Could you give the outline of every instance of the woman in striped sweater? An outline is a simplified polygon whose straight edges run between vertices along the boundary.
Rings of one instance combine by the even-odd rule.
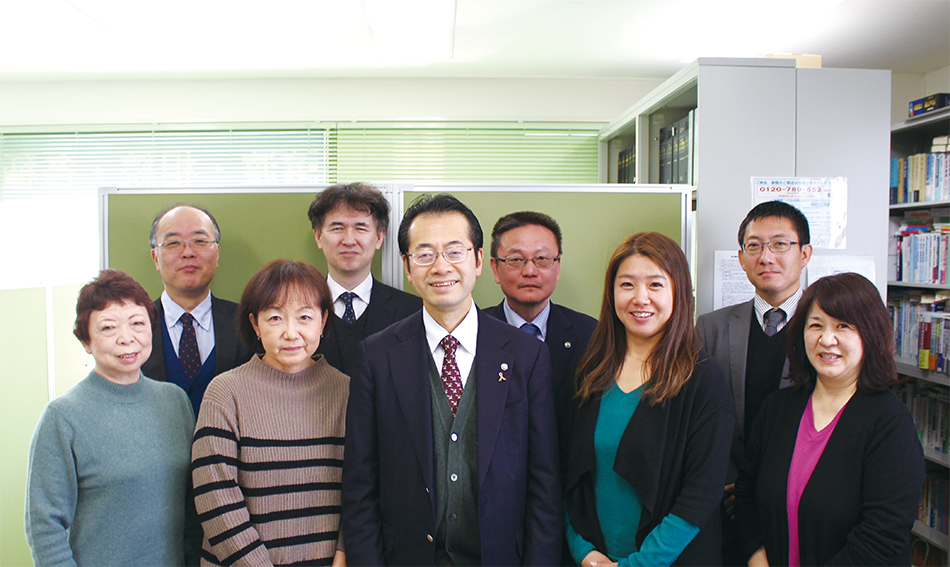
[[[314,357],[333,302],[324,277],[309,264],[276,259],[252,277],[242,295],[238,314],[242,338],[257,348],[257,355],[244,365],[215,378],[207,389],[197,420],[192,465],[197,510],[204,529],[201,565],[344,565],[345,561],[339,526],[345,412],[350,378],[329,366],[321,356]]]

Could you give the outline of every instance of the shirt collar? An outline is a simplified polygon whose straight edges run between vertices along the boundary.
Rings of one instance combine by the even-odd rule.
[[[204,300],[190,312],[198,326],[207,331],[211,330],[212,318],[212,300],[210,291]],[[167,291],[162,291],[161,300],[164,312],[166,327],[170,328],[177,324],[182,314],[185,313],[185,309],[179,305],[168,295]]]
[[[546,338],[546,331],[551,309],[551,301],[547,300],[545,307],[535,318],[531,323],[539,328],[541,334],[540,338],[543,342]],[[509,324],[520,329],[522,325],[529,322],[511,309],[506,297],[503,303],[503,307],[506,319]]]
[[[478,329],[478,311],[473,300],[470,309],[454,331],[450,332],[445,329],[423,308],[423,320],[426,333],[426,338],[430,351],[434,353],[445,336],[450,334],[458,340],[461,347],[474,356],[476,352]]]
[[[372,274],[368,274],[366,278],[352,290],[348,290],[334,280],[331,276],[327,275],[327,283],[331,293],[334,302],[338,300],[340,295],[345,292],[350,291],[362,300],[368,304],[370,299],[373,282]]]
[[[781,329],[791,319],[797,309],[797,305],[803,294],[803,290],[800,286],[797,291],[783,302],[778,308],[784,311],[786,315],[784,323],[778,328]],[[757,319],[762,327],[765,328],[764,318],[765,312],[773,307],[768,302],[757,294],[754,297],[754,308]]]

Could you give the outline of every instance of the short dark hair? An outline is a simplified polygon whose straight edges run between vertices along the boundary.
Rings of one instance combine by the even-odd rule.
[[[558,255],[562,254],[562,234],[559,225],[553,218],[546,214],[538,212],[526,211],[522,211],[509,214],[499,218],[492,229],[491,238],[491,258],[497,258],[497,253],[502,235],[511,230],[525,226],[534,225],[540,226],[549,230],[555,237],[557,243]]]
[[[687,259],[681,248],[669,237],[657,232],[641,232],[631,236],[621,243],[610,258],[605,276],[600,317],[587,349],[576,371],[577,398],[584,403],[606,392],[614,384],[627,352],[627,329],[617,315],[615,300],[616,277],[623,262],[633,256],[641,256],[651,261],[669,276],[673,297],[672,314],[662,329],[662,335],[645,361],[650,374],[642,398],[653,406],[677,395],[692,375],[699,356],[699,342],[693,323],[694,307],[690,273]]]
[[[776,217],[790,220],[797,234],[799,247],[810,243],[810,236],[808,220],[798,208],[781,201],[774,200],[758,204],[750,211],[740,225],[738,233],[738,241],[740,248],[744,245],[744,237],[749,224],[755,220],[768,217]]]
[[[257,339],[257,335],[250,321],[251,314],[256,319],[260,312],[272,307],[282,305],[292,296],[302,296],[304,300],[319,308],[323,315],[331,313],[333,300],[325,278],[316,268],[306,262],[296,262],[286,259],[278,259],[267,264],[251,277],[242,294],[238,310],[239,333],[247,345],[259,353],[263,353],[263,347]],[[327,316],[327,326],[331,318]]]
[[[310,205],[308,211],[308,216],[314,230],[321,232],[326,215],[340,205],[359,212],[369,214],[373,217],[376,227],[377,234],[388,230],[389,223],[390,205],[383,194],[373,186],[367,183],[358,182],[347,184],[336,184],[327,188],[317,195]]]
[[[186,207],[194,209],[203,213],[211,220],[213,227],[215,241],[220,243],[221,238],[221,234],[219,226],[213,215],[207,210],[201,207],[187,203],[177,203],[164,209],[156,215],[152,223],[149,235],[149,244],[152,249],[156,248],[158,244],[157,239],[157,228],[160,221],[165,215],[174,209],[181,207]]]
[[[424,194],[417,198],[406,211],[399,228],[398,235],[398,244],[401,255],[405,256],[409,251],[409,228],[414,219],[423,214],[442,215],[455,212],[463,215],[469,224],[469,237],[476,250],[483,248],[483,234],[478,219],[471,210],[454,196],[447,194],[438,194],[434,195]]]
[[[77,339],[84,344],[88,344],[91,338],[89,330],[90,318],[93,312],[103,310],[113,303],[121,305],[127,303],[132,303],[144,307],[148,314],[153,334],[157,329],[157,310],[154,303],[140,284],[128,275],[121,271],[112,269],[101,270],[98,276],[83,286],[78,295],[76,310],[76,317],[73,332]]]
[[[876,287],[862,275],[848,272],[821,278],[809,286],[805,291],[788,326],[787,343],[791,380],[810,389],[814,388],[817,377],[816,371],[808,359],[804,336],[808,315],[813,305],[818,305],[820,309],[832,317],[850,324],[856,328],[862,341],[863,359],[857,383],[858,390],[864,393],[883,390],[900,382],[897,373],[894,358],[894,342],[891,317]]]

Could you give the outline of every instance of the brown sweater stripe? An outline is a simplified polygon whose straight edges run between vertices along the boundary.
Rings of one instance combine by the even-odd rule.
[[[256,355],[249,363],[213,379],[203,399],[193,447],[193,473],[196,505],[205,533],[202,564],[330,564],[337,549],[343,549],[339,528],[345,410],[349,379],[325,363],[321,356],[312,367],[297,374],[288,374],[267,366]]]

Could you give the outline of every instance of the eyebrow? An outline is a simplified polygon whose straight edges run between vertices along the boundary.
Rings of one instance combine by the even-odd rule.
[[[458,240],[454,240],[445,244],[444,248],[447,248],[451,246],[459,245],[468,247],[465,242]],[[425,243],[418,243],[412,250],[416,250],[420,248],[430,248],[434,249],[436,248],[433,244]]]
[[[183,234],[176,231],[168,231],[163,234],[163,237],[176,236],[180,236]],[[190,233],[193,235],[210,235],[207,231],[203,229],[199,229]]]

